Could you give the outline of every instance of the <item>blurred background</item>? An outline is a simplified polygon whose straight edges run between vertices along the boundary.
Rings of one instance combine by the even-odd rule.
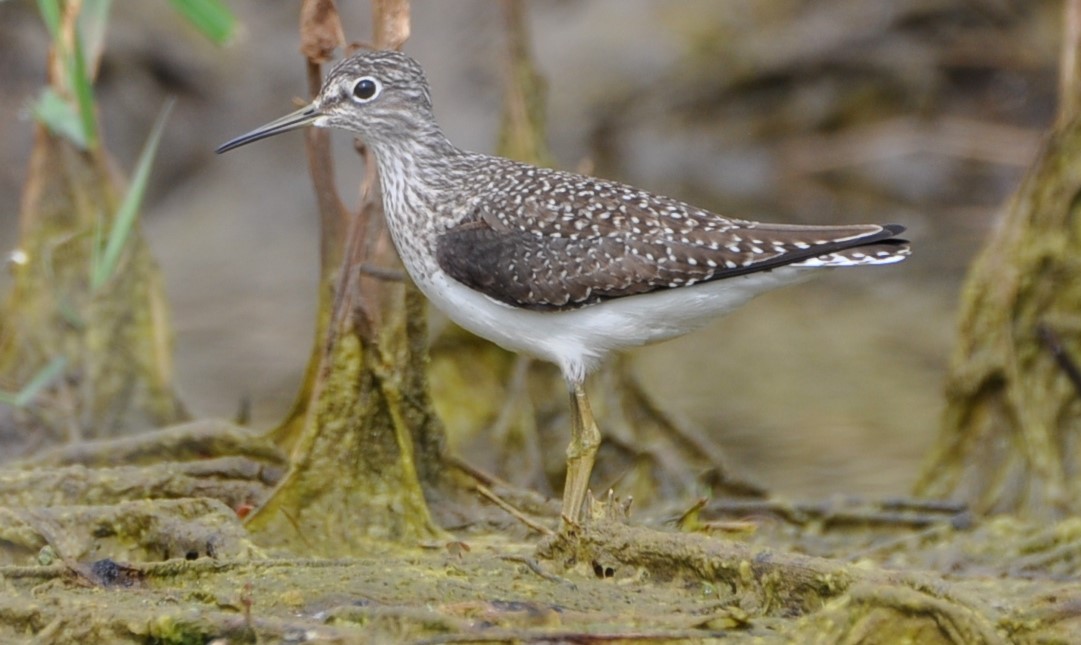
[[[1035,152],[1054,114],[1062,3],[1049,0],[535,0],[528,5],[534,55],[549,87],[549,140],[559,165],[639,185],[736,217],[798,223],[896,222],[907,225],[915,254],[902,265],[832,273],[813,282],[765,296],[699,334],[634,352],[633,368],[658,399],[717,438],[741,473],[783,494],[805,497],[837,492],[906,493],[938,428],[942,379],[951,349],[956,303],[964,273]],[[178,99],[155,166],[143,225],[165,276],[176,329],[176,370],[182,396],[196,416],[234,417],[243,398],[250,397],[255,427],[272,427],[292,402],[311,346],[318,270],[318,221],[299,134],[277,137],[218,158],[216,145],[293,109],[305,90],[303,61],[297,50],[297,3],[233,0],[243,31],[229,47],[215,48],[182,22],[164,0],[116,3],[98,89],[105,142],[121,169],[130,170],[166,96]],[[490,152],[495,146],[505,68],[506,32],[499,4],[490,0],[413,0],[413,34],[405,50],[427,68],[438,116],[449,137],[464,148]],[[19,201],[33,134],[26,107],[43,85],[47,38],[33,1],[6,0],[0,11],[0,250],[17,246]],[[339,185],[354,202],[361,168],[347,135],[337,135]],[[339,0],[348,39],[363,40],[370,34],[367,4]]]

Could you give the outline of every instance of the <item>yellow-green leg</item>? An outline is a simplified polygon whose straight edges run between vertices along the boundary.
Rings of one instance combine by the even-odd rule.
[[[562,514],[565,521],[578,522],[588,488],[590,476],[601,439],[600,433],[594,420],[582,383],[568,383],[570,394],[572,421],[571,440],[567,450],[567,473],[563,495]]]

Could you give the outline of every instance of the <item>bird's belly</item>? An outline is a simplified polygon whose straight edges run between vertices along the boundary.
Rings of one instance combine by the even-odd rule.
[[[711,320],[737,308],[758,294],[796,281],[813,272],[793,267],[782,267],[772,271],[755,273],[698,285],[619,298],[576,309],[563,311],[537,311],[517,308],[495,300],[456,281],[437,271],[417,284],[434,305],[460,326],[509,350],[532,355],[558,364],[568,378],[581,379],[612,351],[667,340],[700,328]]]

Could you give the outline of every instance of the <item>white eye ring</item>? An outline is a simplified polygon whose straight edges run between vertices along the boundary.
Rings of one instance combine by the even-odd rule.
[[[365,76],[357,80],[353,85],[351,92],[351,98],[358,103],[365,103],[375,99],[381,93],[382,87],[381,83],[373,77],[369,76]]]

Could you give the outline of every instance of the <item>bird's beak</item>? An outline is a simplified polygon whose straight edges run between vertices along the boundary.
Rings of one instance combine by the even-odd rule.
[[[255,141],[289,131],[312,125],[322,113],[314,103],[285,116],[275,120],[227,142],[218,147],[215,152],[220,154]]]

